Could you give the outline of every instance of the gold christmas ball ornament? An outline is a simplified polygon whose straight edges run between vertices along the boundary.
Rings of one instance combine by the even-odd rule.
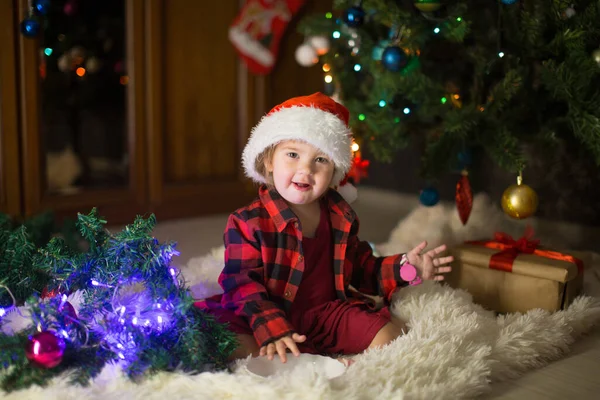
[[[414,0],[414,4],[416,8],[423,12],[432,12],[437,10],[441,7],[441,3],[440,0]]]
[[[592,56],[595,62],[600,65],[600,48],[598,49],[597,49],[592,52]]]
[[[508,187],[504,192],[502,196],[501,203],[503,211],[509,216],[516,219],[523,219],[532,215],[536,212],[538,205],[538,195],[530,186],[523,184],[521,175],[518,176],[517,183]]]

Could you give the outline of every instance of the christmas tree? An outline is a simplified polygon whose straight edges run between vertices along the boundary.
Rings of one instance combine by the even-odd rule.
[[[596,0],[483,0],[471,1],[449,0],[366,0],[362,1],[334,0],[335,14],[306,16],[299,29],[313,43],[315,38],[329,38],[329,49],[316,49],[331,93],[337,95],[351,113],[353,133],[377,161],[387,161],[416,138],[423,142],[421,177],[433,181],[449,171],[467,169],[475,153],[485,153],[504,169],[517,174],[523,171],[529,160],[523,146],[530,145],[550,150],[566,142],[576,142],[584,155],[600,166],[600,97],[596,91],[600,81],[600,6]]]
[[[177,270],[169,264],[177,253],[174,243],[161,244],[150,235],[156,222],[153,215],[146,219],[140,217],[120,232],[113,234],[104,228],[105,221],[93,210],[89,215],[78,215],[77,227],[86,244],[83,250],[71,248],[62,237],[52,237],[43,247],[37,247],[23,226],[13,229],[4,224],[0,230],[2,249],[0,260],[0,276],[11,277],[17,274],[20,279],[9,279],[0,283],[0,294],[4,294],[0,306],[0,388],[8,392],[34,384],[47,384],[51,378],[69,370],[74,383],[86,384],[109,363],[118,363],[131,378],[139,378],[158,371],[179,371],[196,372],[226,368],[227,357],[235,347],[235,337],[219,323],[193,306],[193,298]],[[35,289],[43,284],[43,291]],[[26,296],[24,304],[19,300]]]

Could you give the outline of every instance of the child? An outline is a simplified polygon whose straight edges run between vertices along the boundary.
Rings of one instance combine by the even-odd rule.
[[[241,156],[246,175],[261,184],[258,199],[230,215],[224,235],[225,249],[225,266],[219,278],[224,293],[195,304],[228,325],[238,335],[239,347],[232,355],[232,359],[255,355],[266,355],[272,360],[276,352],[284,363],[288,349],[297,357],[301,352],[335,354],[357,354],[369,348],[385,345],[402,334],[403,323],[391,315],[387,306],[377,310],[365,295],[382,295],[388,305],[396,288],[425,279],[441,281],[453,257],[436,257],[446,249],[443,245],[421,255],[427,244],[423,242],[406,254],[386,257],[374,257],[370,245],[358,238],[359,221],[351,207],[332,187],[340,182],[351,166],[351,133],[348,127],[348,109],[320,93],[293,98],[272,109],[255,127]]]

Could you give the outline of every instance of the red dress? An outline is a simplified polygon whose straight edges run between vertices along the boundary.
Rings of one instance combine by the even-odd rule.
[[[332,236],[328,209],[323,205],[319,224],[314,238],[303,237],[301,247],[306,261],[304,270],[296,298],[288,315],[289,321],[299,334],[307,335],[307,341],[298,345],[301,352],[321,354],[355,354],[364,351],[369,345],[379,330],[390,321],[389,309],[385,307],[377,311],[371,310],[368,305],[362,302],[353,302],[337,299],[334,283]],[[228,323],[231,331],[240,334],[252,335],[253,333],[246,319],[225,308],[205,310],[220,321]]]

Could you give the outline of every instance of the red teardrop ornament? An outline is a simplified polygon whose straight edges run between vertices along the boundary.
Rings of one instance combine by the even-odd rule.
[[[463,170],[460,178],[456,186],[456,190],[455,199],[459,216],[464,226],[467,222],[472,209],[473,198],[470,183],[468,176],[468,172],[465,170]]]

